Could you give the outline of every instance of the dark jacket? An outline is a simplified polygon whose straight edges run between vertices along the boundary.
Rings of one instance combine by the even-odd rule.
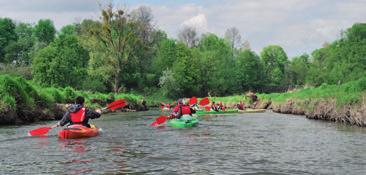
[[[74,113],[80,110],[84,106],[77,104],[73,104],[68,108],[66,113],[64,115],[59,124],[61,125],[59,126],[63,126],[69,123],[71,126],[73,123],[70,118],[70,113]],[[91,119],[99,118],[101,116],[100,114],[92,110],[86,108],[85,111],[85,118],[83,122],[82,122],[84,126],[90,127],[89,126],[88,122],[90,118]]]

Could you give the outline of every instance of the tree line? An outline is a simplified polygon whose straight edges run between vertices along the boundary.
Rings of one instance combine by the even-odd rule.
[[[338,84],[363,77],[366,71],[366,24],[355,24],[344,32],[341,38],[314,51],[310,55],[305,54],[289,59],[283,48],[277,45],[265,46],[259,54],[251,50],[249,42],[242,39],[238,30],[234,27],[227,29],[224,38],[211,33],[198,34],[195,28],[185,27],[179,32],[178,39],[168,38],[166,33],[154,26],[152,12],[149,7],[143,6],[133,10],[129,13],[109,5],[102,9],[99,20],[86,19],[78,23],[67,25],[57,32],[52,21],[47,19],[39,20],[36,24],[16,23],[8,18],[0,18],[0,72],[21,74],[42,86],[63,87],[71,87],[82,90],[105,92],[137,91],[146,95],[159,94],[173,98],[185,96],[203,96],[210,95],[221,96],[242,93],[249,90],[258,91],[275,91],[305,85]]]

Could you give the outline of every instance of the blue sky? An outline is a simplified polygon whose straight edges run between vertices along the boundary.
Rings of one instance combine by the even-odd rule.
[[[151,8],[154,16],[154,25],[159,28],[167,32],[170,37],[176,38],[178,32],[185,26],[195,26],[200,33],[212,32],[222,37],[227,28],[234,27],[238,28],[243,40],[248,40],[253,50],[259,53],[263,47],[272,44],[277,44],[282,46],[290,57],[296,56],[305,53],[310,53],[315,49],[320,48],[326,42],[331,42],[340,37],[340,31],[350,27],[357,22],[366,22],[366,0],[224,0],[204,0],[200,1],[190,0],[113,0],[114,3],[126,7],[130,11],[142,5],[147,6]],[[64,25],[80,21],[87,18],[98,19],[99,13],[99,7],[97,2],[111,2],[106,0],[0,0],[0,17],[9,17],[18,21],[34,23],[38,20],[44,18],[52,19],[57,27],[60,28]]]

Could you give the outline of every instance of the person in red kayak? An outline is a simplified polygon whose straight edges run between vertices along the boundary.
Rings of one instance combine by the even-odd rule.
[[[169,117],[169,119],[171,119],[175,118],[179,119],[184,115],[192,115],[192,112],[190,106],[188,104],[184,103],[184,100],[183,99],[179,99],[178,101],[178,105],[174,107],[173,112]]]
[[[63,126],[67,124],[71,125],[75,124],[79,124],[83,125],[87,127],[91,127],[90,126],[88,123],[89,119],[93,119],[98,118],[101,116],[101,111],[102,110],[98,109],[94,111],[90,109],[84,107],[84,101],[85,101],[84,97],[78,96],[75,101],[75,104],[72,104],[67,110],[60,122],[54,126],[53,127]]]

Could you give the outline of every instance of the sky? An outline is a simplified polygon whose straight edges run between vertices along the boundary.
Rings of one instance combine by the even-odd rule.
[[[98,19],[100,8],[99,3],[104,3],[111,2],[130,11],[142,5],[151,7],[154,18],[153,22],[155,26],[167,32],[169,37],[176,38],[180,30],[185,26],[190,26],[194,27],[201,33],[211,32],[223,37],[227,28],[235,27],[239,30],[243,40],[248,40],[252,49],[259,53],[263,47],[275,44],[283,47],[289,57],[297,56],[306,53],[310,53],[314,50],[321,47],[324,43],[334,41],[340,37],[340,33],[350,27],[355,23],[366,22],[366,0],[220,0],[102,0],[0,0],[0,17],[8,17],[13,19],[17,22],[22,22],[35,23],[40,19],[46,18],[54,21],[55,25],[58,29],[67,24],[78,22],[86,18]]]

